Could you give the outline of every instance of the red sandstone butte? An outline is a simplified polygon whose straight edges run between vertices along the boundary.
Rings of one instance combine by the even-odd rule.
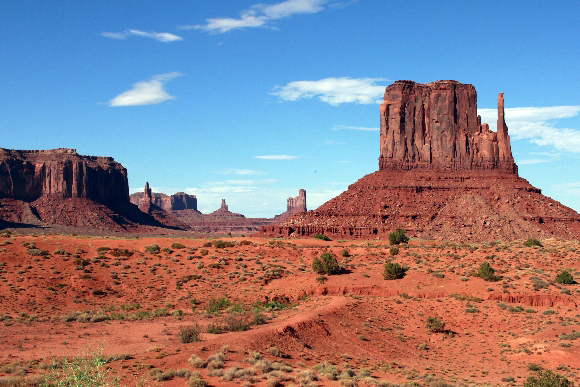
[[[379,171],[365,176],[352,185],[344,192],[315,210],[297,214],[277,225],[263,227],[260,233],[270,236],[294,237],[311,235],[317,233],[339,238],[383,238],[399,227],[407,230],[410,236],[429,239],[457,241],[483,241],[555,236],[566,238],[580,238],[580,215],[571,209],[541,194],[539,190],[520,177],[512,155],[508,129],[505,123],[503,92],[498,97],[498,131],[493,133],[477,114],[477,95],[474,86],[453,81],[439,81],[427,84],[419,84],[412,81],[398,81],[386,88],[380,111],[380,144]]]
[[[129,189],[126,169],[110,157],[99,157],[80,155],[73,149],[62,148],[49,150],[14,150],[0,148],[0,219],[13,223],[24,223],[38,225],[52,225],[82,227],[111,231],[125,231],[143,224],[159,226],[154,220],[138,211],[129,201]]]

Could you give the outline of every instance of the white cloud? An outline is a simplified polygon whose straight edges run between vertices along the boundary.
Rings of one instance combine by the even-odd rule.
[[[124,92],[118,95],[109,101],[109,106],[113,107],[126,106],[132,106],[157,104],[167,100],[177,98],[170,95],[165,91],[163,89],[164,83],[183,74],[176,72],[172,72],[154,76],[150,81],[141,81],[134,84],[132,89]]]
[[[364,127],[350,126],[338,125],[334,127],[333,126],[333,130],[349,130],[368,131],[378,131],[381,129],[379,128],[372,128]]]
[[[386,87],[375,83],[386,80],[382,78],[353,78],[343,77],[341,78],[327,78],[316,81],[297,81],[291,82],[275,91],[271,93],[286,101],[295,101],[301,99],[318,97],[319,100],[334,106],[344,103],[350,103],[369,104],[380,103]]]
[[[526,165],[539,164],[543,163],[550,162],[550,160],[540,159],[525,159],[527,160],[523,160],[517,161],[518,166],[519,165]]]
[[[170,33],[164,32],[160,33],[154,32],[148,32],[137,30],[132,29],[121,33],[117,33],[105,32],[101,33],[101,35],[108,38],[117,39],[124,39],[130,36],[139,36],[151,38],[158,41],[163,42],[167,42],[180,41],[184,39],[179,36]]]
[[[226,174],[226,175],[230,174],[243,175],[263,175],[267,174],[265,172],[246,169],[237,169],[228,168],[216,173],[222,174]]]
[[[256,180],[246,179],[243,179],[239,180],[226,180],[222,182],[207,182],[203,184],[212,185],[253,185],[274,183],[278,181],[275,179],[268,179]]]
[[[210,32],[219,33],[224,33],[232,30],[251,27],[264,27],[271,26],[271,21],[290,17],[296,14],[310,14],[319,12],[323,10],[325,5],[330,0],[286,0],[281,2],[272,4],[258,4],[251,6],[251,8],[240,12],[240,18],[210,18],[206,19],[206,24],[200,25],[188,25],[180,27],[183,29],[199,29]]]
[[[297,158],[300,156],[286,155],[264,155],[262,156],[255,156],[253,157],[257,159],[270,160],[292,160]]]
[[[325,145],[345,145],[346,143],[333,140],[326,140],[325,143]]]
[[[510,136],[514,139],[527,139],[536,144],[542,146],[551,146],[561,151],[576,153],[580,153],[580,130],[568,128],[555,128],[555,123],[558,119],[574,117],[580,114],[580,105],[578,106],[529,107],[511,108],[505,108],[505,118],[509,131]],[[492,130],[496,129],[497,109],[478,109],[478,114],[480,114],[483,122],[488,122]]]

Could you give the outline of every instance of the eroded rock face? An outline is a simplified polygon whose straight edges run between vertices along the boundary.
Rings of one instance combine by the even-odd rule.
[[[96,157],[80,155],[74,149],[32,150],[13,150],[0,148],[0,198],[8,198],[30,202],[34,201],[44,196],[64,198],[87,198],[103,204],[114,206],[129,203],[129,191],[126,168],[109,157]]]
[[[287,199],[287,213],[291,214],[303,212],[307,212],[306,201],[306,190],[300,188],[298,196],[293,198],[291,197]]]
[[[510,140],[504,120],[504,108],[503,93],[499,95],[498,106],[498,133],[490,131],[487,124],[482,124],[477,113],[477,95],[474,87],[469,84],[462,84],[455,81],[439,81],[427,84],[419,84],[412,81],[398,81],[386,88],[380,111],[380,147],[379,170],[404,170],[417,169],[440,170],[485,170],[498,169],[508,173],[517,174],[517,167],[514,162],[511,152]]]
[[[169,211],[192,210],[197,212],[197,199],[195,195],[189,195],[183,192],[178,192],[172,195],[168,195],[161,193],[153,193],[149,187],[149,183],[147,181],[144,192],[135,193],[130,195],[131,202],[141,208],[149,203],[154,205],[165,211]]]

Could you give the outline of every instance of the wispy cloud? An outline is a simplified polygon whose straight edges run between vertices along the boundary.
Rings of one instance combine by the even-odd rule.
[[[368,131],[378,131],[381,129],[379,128],[372,128],[366,127],[350,126],[338,125],[334,127],[333,126],[333,130],[349,130]]]
[[[505,117],[509,130],[510,136],[515,139],[527,139],[536,144],[542,146],[551,146],[558,150],[575,153],[580,153],[580,130],[569,128],[559,128],[555,127],[556,121],[560,119],[574,117],[580,114],[580,105],[576,106],[531,107],[509,108],[505,109]],[[483,122],[489,122],[492,129],[496,127],[497,109],[478,109],[478,114],[480,114]]]
[[[276,88],[271,94],[276,96],[282,100],[289,101],[295,101],[301,99],[308,99],[316,97],[321,101],[334,106],[344,103],[350,103],[369,104],[380,103],[380,99],[384,94],[386,86],[378,85],[377,82],[385,81],[387,79],[379,78],[353,78],[344,77],[340,78],[327,78],[315,81],[297,81],[291,82],[284,86]]]
[[[132,29],[121,33],[105,32],[101,33],[102,36],[109,38],[122,40],[130,36],[138,36],[150,38],[162,42],[169,42],[180,41],[184,39],[179,36],[170,33],[164,32],[160,33],[154,32],[148,32],[137,30]]]
[[[263,179],[259,180],[245,179],[242,179],[238,180],[226,180],[222,182],[207,182],[203,184],[212,185],[250,185],[252,186],[262,184],[268,184],[277,182],[277,180],[275,179]]]
[[[325,145],[345,145],[346,143],[333,140],[326,140],[325,143]]]
[[[517,161],[517,164],[520,165],[528,165],[539,164],[543,163],[550,162],[550,160],[542,159],[524,159],[526,160],[521,160]]]
[[[163,89],[164,84],[168,81],[176,77],[182,76],[183,74],[176,72],[171,72],[154,76],[150,81],[141,81],[134,84],[132,89],[124,92],[118,95],[109,101],[109,106],[113,107],[158,104],[167,100],[177,98],[170,95]]]
[[[253,157],[257,159],[270,160],[291,160],[296,159],[300,156],[290,155],[264,155],[262,156],[255,156]]]
[[[266,173],[267,172],[244,169],[237,169],[227,168],[220,171],[216,173],[230,175],[228,174],[243,175],[265,175]]]
[[[297,14],[311,14],[319,12],[323,10],[325,5],[330,0],[287,0],[278,3],[270,4],[257,4],[250,7],[249,9],[241,11],[239,18],[207,18],[205,24],[197,25],[188,25],[180,27],[183,29],[200,29],[208,32],[217,33],[225,33],[236,29],[262,27],[271,27],[272,21],[284,18],[288,18]]]

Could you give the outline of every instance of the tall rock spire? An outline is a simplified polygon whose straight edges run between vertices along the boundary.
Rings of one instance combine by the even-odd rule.
[[[498,98],[498,111],[497,128],[497,132],[499,155],[499,162],[502,163],[509,162],[513,162],[513,159],[511,151],[510,139],[508,134],[508,130],[507,126],[505,122],[504,101],[503,93],[499,93]]]

